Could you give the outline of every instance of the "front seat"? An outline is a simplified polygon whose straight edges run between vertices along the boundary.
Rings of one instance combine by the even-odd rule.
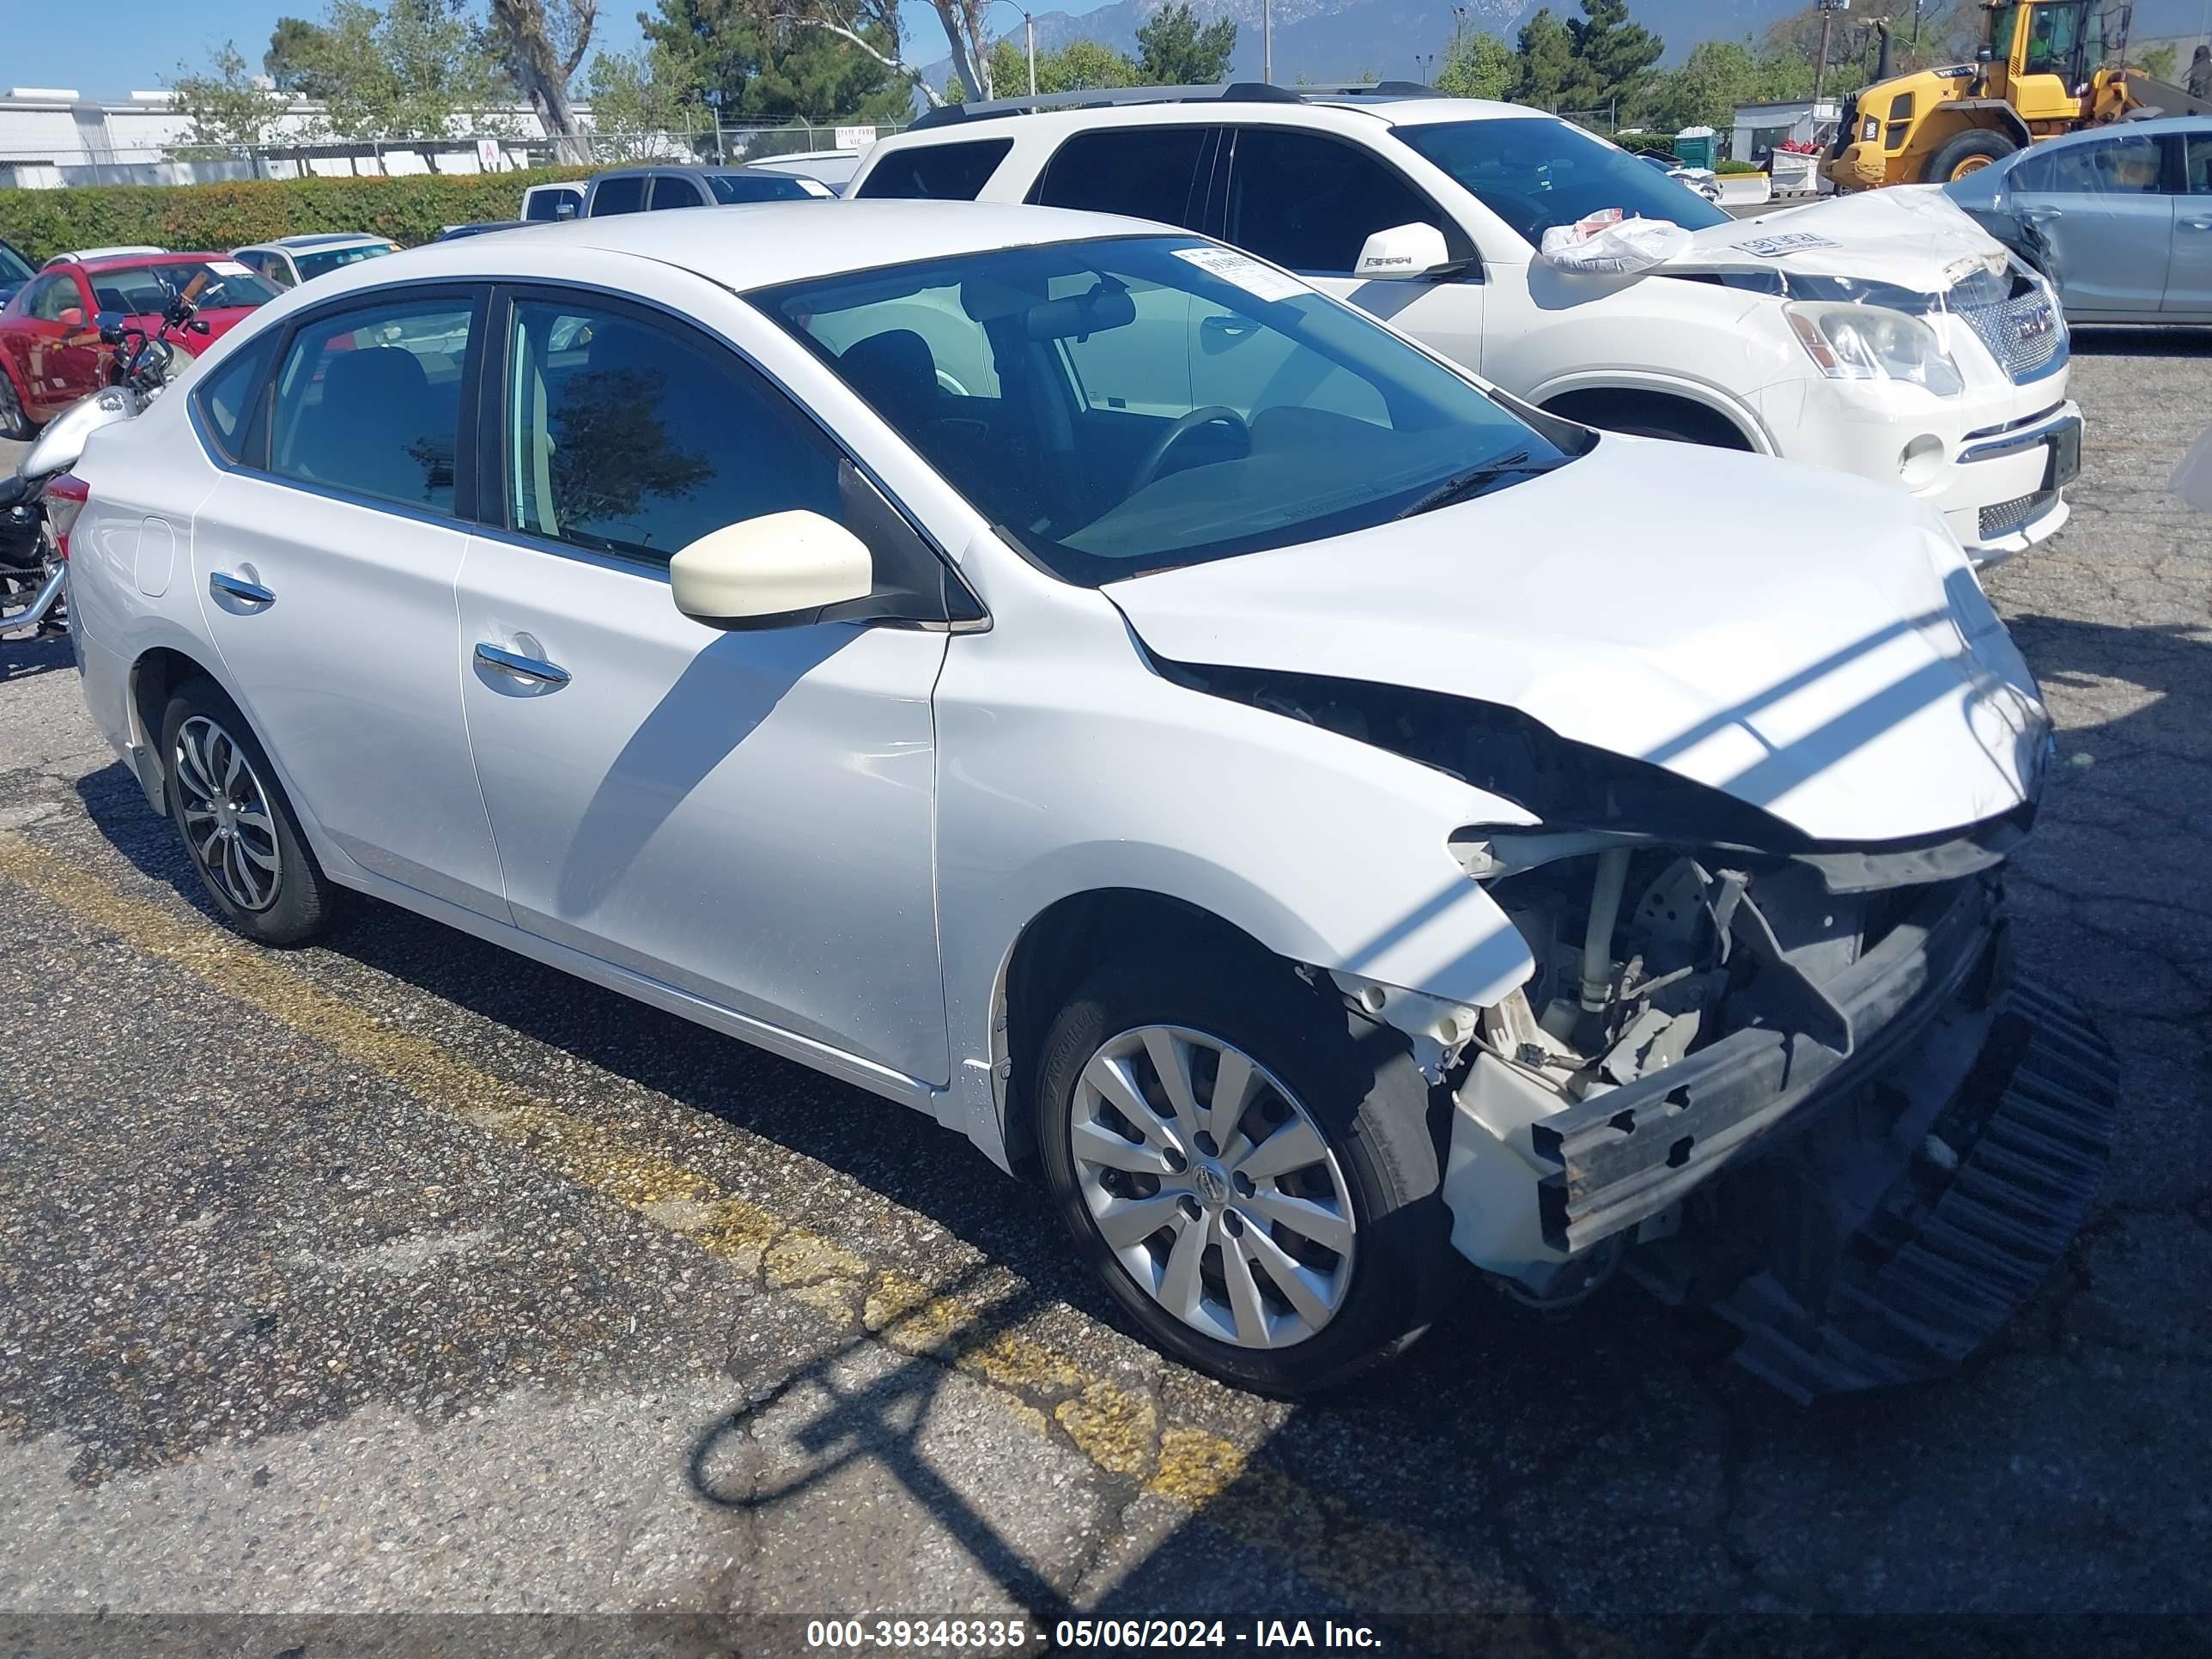
[[[910,435],[938,415],[943,393],[938,381],[935,361],[926,339],[913,330],[895,329],[866,337],[848,347],[838,359],[848,384],[880,413],[895,424],[908,427]]]

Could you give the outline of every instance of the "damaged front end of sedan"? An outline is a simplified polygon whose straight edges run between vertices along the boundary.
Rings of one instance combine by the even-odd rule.
[[[1534,973],[1490,1006],[1453,1010],[1339,976],[1352,997],[1409,1032],[1430,1076],[1449,1092],[1453,1119],[1444,1187],[1456,1248],[1522,1301],[1569,1307],[1623,1268],[1668,1301],[1708,1307],[1740,1330],[1739,1362],[1800,1401],[1947,1372],[1998,1328],[2041,1283],[2082,1223],[2107,1156],[2116,1101],[2112,1051],[2081,1012],[2013,974],[2002,893],[2004,862],[2031,826],[2046,736],[2039,722],[2024,799],[2011,811],[1933,837],[1863,845],[1818,841],[1750,804],[1651,765],[1563,738],[1516,709],[1427,692],[1274,672],[1205,669],[1204,689],[1396,750],[1527,809],[1538,825],[1467,825],[1451,848],[1527,943]]]

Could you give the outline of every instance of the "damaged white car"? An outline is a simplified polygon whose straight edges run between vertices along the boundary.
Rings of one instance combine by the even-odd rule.
[[[1831,473],[1596,433],[1529,409],[1277,270],[1203,238],[1049,210],[890,203],[592,220],[398,254],[289,295],[208,354],[182,394],[94,434],[66,491],[75,635],[90,708],[178,831],[216,910],[246,936],[283,945],[313,936],[343,888],[381,896],[926,1111],[1052,1192],[1077,1243],[1152,1340],[1218,1376],[1285,1395],[1337,1384],[1413,1340],[1474,1267],[1526,1302],[1573,1303],[1622,1264],[1741,1323],[1745,1361],[1801,1395],[1925,1375],[1951,1364],[2017,1306],[2077,1226],[2103,1158],[2113,1095],[2097,1035],[2055,999],[2009,983],[2000,899],[2004,859],[2029,828],[2050,736],[2033,682],[1941,518],[1894,491]],[[1189,359],[1221,337],[1258,344],[1279,368],[1241,404],[1199,401]],[[1138,411],[1085,395],[1092,366],[1141,358],[1181,403]],[[1148,327],[1174,301],[1194,326]]]

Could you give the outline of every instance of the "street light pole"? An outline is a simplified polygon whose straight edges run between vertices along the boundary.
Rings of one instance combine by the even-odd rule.
[[[1833,15],[1836,11],[1849,9],[1850,0],[1818,0],[1818,8],[1820,15],[1821,29],[1818,55],[1816,59],[1814,100],[1816,106],[1820,101],[1827,64]]]
[[[1030,95],[1034,98],[1037,93],[1036,47],[1034,15],[1024,10],[1029,88]]]
[[[1272,0],[1262,0],[1262,78],[1264,84],[1273,84],[1272,54]]]

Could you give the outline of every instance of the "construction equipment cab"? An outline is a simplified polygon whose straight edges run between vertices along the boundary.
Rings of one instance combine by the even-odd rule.
[[[2108,64],[2100,0],[2007,0],[1984,5],[1984,44],[1975,63],[1889,76],[1887,37],[1876,82],[1846,101],[1836,144],[1823,170],[1838,190],[1868,189],[1896,183],[1949,183],[2039,140],[2130,117],[2152,114],[2212,113],[2212,104],[2120,64]]]

